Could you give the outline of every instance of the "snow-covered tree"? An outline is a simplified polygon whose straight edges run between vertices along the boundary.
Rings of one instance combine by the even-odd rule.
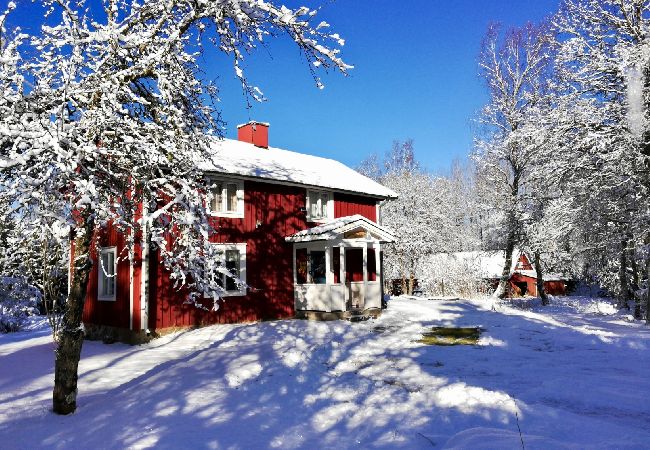
[[[358,170],[397,192],[400,198],[384,204],[381,209],[382,224],[396,231],[397,242],[386,247],[384,272],[386,280],[401,280],[403,293],[413,293],[415,278],[426,288],[435,285],[436,270],[428,270],[427,262],[432,254],[472,249],[478,242],[478,226],[471,198],[471,179],[468,168],[455,163],[449,176],[433,176],[421,168],[415,156],[414,146],[411,140],[403,142],[394,142],[392,148],[382,159],[375,154],[370,156],[361,163]]]
[[[479,59],[480,73],[488,88],[489,100],[480,117],[480,122],[484,127],[485,135],[477,141],[477,150],[474,156],[481,175],[483,198],[487,198],[492,203],[491,208],[500,215],[500,238],[506,257],[502,276],[495,295],[501,297],[505,295],[515,246],[521,243],[526,202],[526,192],[530,192],[526,185],[534,168],[534,159],[539,150],[538,136],[527,127],[531,118],[531,111],[545,98],[547,74],[552,63],[552,34],[547,24],[537,25],[528,24],[522,28],[514,28],[503,33],[498,25],[491,25],[484,39]]]
[[[203,52],[222,52],[232,57],[234,74],[253,98],[258,98],[261,92],[247,81],[241,63],[256,46],[277,35],[287,34],[301,50],[320,86],[314,70],[332,68],[345,73],[349,67],[340,58],[338,48],[344,41],[323,22],[316,22],[316,11],[305,7],[291,9],[265,0],[226,0],[206,2],[187,0],[105,0],[99,5],[77,0],[44,0],[48,18],[37,34],[26,37],[16,30],[9,30],[2,15],[0,83],[2,90],[0,141],[1,195],[14,207],[17,217],[33,217],[29,227],[22,227],[26,240],[38,240],[29,234],[62,226],[71,226],[73,252],[70,288],[56,350],[54,412],[66,414],[76,409],[77,370],[83,338],[82,312],[97,234],[109,221],[126,236],[128,250],[145,234],[157,248],[172,279],[192,293],[188,300],[200,304],[198,298],[206,292],[216,301],[221,293],[219,286],[203,275],[211,256],[207,238],[213,232],[208,225],[204,195],[209,187],[195,162],[211,156],[210,140],[221,131],[218,113],[214,106],[218,88],[203,77],[199,59]],[[119,257],[131,258],[131,250]]]
[[[649,278],[650,264],[647,245],[650,240],[649,212],[650,184],[650,51],[648,40],[650,21],[650,3],[644,0],[567,0],[555,20],[560,39],[561,49],[558,53],[558,69],[567,90],[589,104],[591,115],[599,120],[588,119],[581,127],[583,133],[573,139],[572,146],[573,169],[567,176],[570,189],[566,189],[576,200],[573,205],[580,211],[575,229],[581,230],[586,258],[599,280],[618,296],[622,307],[637,294],[637,315],[640,315],[639,293],[640,271],[644,266],[645,278]],[[650,305],[650,296],[646,295],[646,303]]]

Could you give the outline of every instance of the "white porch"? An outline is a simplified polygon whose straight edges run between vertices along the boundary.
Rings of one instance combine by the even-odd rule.
[[[343,313],[351,311],[381,310],[382,300],[381,244],[395,240],[389,232],[368,219],[357,215],[342,218],[295,234],[285,239],[293,244],[293,264],[295,309],[297,313],[310,311],[325,313]]]

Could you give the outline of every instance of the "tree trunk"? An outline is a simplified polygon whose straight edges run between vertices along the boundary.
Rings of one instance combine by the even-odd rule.
[[[512,262],[512,258],[514,250],[516,237],[516,230],[510,229],[508,235],[506,245],[504,266],[498,287],[493,295],[498,298],[503,298],[507,295],[509,282],[511,274]]]
[[[650,255],[646,251],[645,270],[646,281],[645,292],[645,321],[646,325],[650,325]],[[650,247],[650,234],[648,234],[645,239],[645,243],[646,247]]]
[[[413,273],[410,273],[409,277],[408,290],[408,295],[413,295],[414,290],[414,286],[415,278]]]
[[[76,409],[78,366],[84,335],[82,320],[83,309],[92,262],[89,254],[95,222],[86,210],[82,214],[82,228],[76,232],[74,244],[74,253],[71,284],[60,332],[59,339],[55,355],[55,380],[53,392],[53,411],[58,414],[72,414]]]
[[[641,306],[641,296],[637,293],[640,287],[639,272],[639,268],[637,264],[633,248],[630,252],[630,265],[632,272],[632,283],[631,290],[633,294],[634,304],[635,305],[634,312],[634,318],[638,320],[642,319]]]
[[[534,262],[535,268],[537,275],[536,281],[537,293],[541,299],[544,306],[549,305],[549,300],[544,287],[543,274],[539,249],[534,254]]]
[[[521,174],[521,170],[513,166],[513,180],[510,189],[511,199],[512,203],[507,214],[507,237],[505,253],[505,261],[504,266],[498,287],[493,295],[498,298],[503,298],[507,295],[512,265],[512,257],[518,237],[518,223],[516,214],[518,202],[519,185]]]
[[[624,308],[629,309],[629,291],[627,275],[627,242],[625,239],[621,244],[621,249],[619,263],[619,280],[620,288],[619,303],[618,308]]]
[[[645,264],[646,280],[645,305],[646,309],[645,314],[646,312],[646,324],[650,325],[650,255],[647,255]]]
[[[400,256],[401,265],[400,263],[401,272],[401,290],[400,295],[404,295],[408,292],[407,291],[406,272],[404,260],[404,259],[401,253]]]

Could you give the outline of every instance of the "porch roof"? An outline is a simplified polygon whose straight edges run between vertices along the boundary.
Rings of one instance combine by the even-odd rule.
[[[325,241],[337,239],[346,233],[360,229],[367,231],[381,242],[395,242],[395,237],[392,232],[387,229],[360,215],[354,215],[339,218],[321,225],[298,232],[285,238],[286,242],[300,242]]]

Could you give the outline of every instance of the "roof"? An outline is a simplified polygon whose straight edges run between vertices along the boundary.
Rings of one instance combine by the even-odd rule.
[[[245,142],[228,139],[215,139],[210,147],[214,150],[212,159],[198,162],[200,168],[205,171],[274,181],[329,189],[339,191],[360,194],[384,199],[397,198],[397,194],[391,190],[335,160],[290,151],[272,147],[266,148],[261,148]]]
[[[501,277],[505,262],[505,251],[467,251],[469,252],[446,253],[439,253],[431,256],[430,265],[438,265],[446,267],[450,264],[460,264],[473,269],[478,277],[485,279],[497,279]],[[533,269],[526,270],[517,268],[522,251],[515,249],[513,254],[510,272],[512,274],[516,273],[533,278],[537,278],[537,272]],[[562,280],[566,279],[559,274],[543,274],[544,281],[552,281]]]
[[[298,232],[285,238],[286,242],[304,242],[330,240],[335,239],[347,232],[359,229],[363,229],[374,235],[380,242],[393,242],[395,238],[391,231],[377,224],[363,216],[357,215],[342,217],[315,227]]]

